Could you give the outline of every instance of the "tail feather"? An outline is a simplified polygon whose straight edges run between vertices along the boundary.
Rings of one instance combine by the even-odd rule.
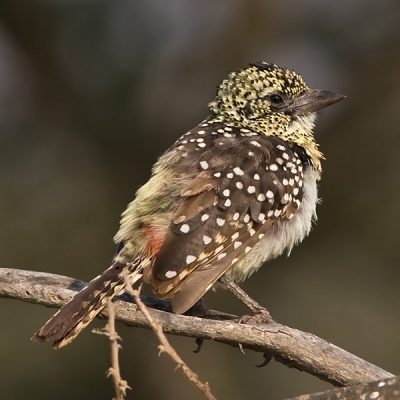
[[[90,281],[88,285],[77,294],[55,314],[51,317],[41,329],[35,333],[31,340],[41,342],[53,340],[53,348],[58,349],[68,344],[77,337],[82,330],[106,307],[108,301],[120,293],[125,288],[125,282],[123,272],[127,269],[129,278],[132,284],[142,277],[143,263],[143,259],[136,259],[134,262],[125,264],[116,261],[105,271],[102,274]]]

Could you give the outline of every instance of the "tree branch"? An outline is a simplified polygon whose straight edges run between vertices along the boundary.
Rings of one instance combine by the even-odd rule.
[[[208,313],[207,318],[178,315],[163,311],[153,309],[149,311],[153,317],[162,324],[165,333],[217,341],[226,344],[263,353],[267,359],[272,358],[286,365],[311,374],[337,386],[353,385],[393,377],[392,374],[312,334],[300,331],[277,323],[258,325],[239,324],[232,320],[235,316],[212,311]],[[85,282],[62,276],[39,272],[0,268],[0,297],[16,299],[55,308],[59,308],[73,297],[74,292],[83,288]],[[151,329],[149,322],[142,313],[138,310],[136,305],[127,302],[116,301],[116,320],[129,325]],[[169,309],[169,303],[147,298],[142,298],[147,306],[165,310]],[[107,312],[100,313],[100,318],[106,318]]]
[[[151,327],[155,333],[160,343],[159,347],[160,353],[164,352],[168,354],[189,381],[194,384],[207,400],[216,400],[216,399],[211,392],[208,382],[204,383],[200,381],[196,373],[194,373],[180,357],[171,345],[164,334],[162,325],[150,315],[149,309],[144,304],[140,298],[140,290],[135,290],[130,286],[126,289],[134,298],[138,307],[148,321]],[[127,274],[125,274],[125,282],[129,285],[130,282]]]
[[[110,341],[111,347],[111,366],[107,373],[107,377],[112,377],[114,384],[115,391],[116,395],[116,400],[124,400],[126,396],[126,390],[130,388],[127,381],[122,379],[120,371],[119,360],[119,350],[122,348],[120,344],[121,339],[118,334],[115,327],[115,306],[113,302],[109,300],[107,304],[108,315],[109,315],[108,321],[105,327],[98,330],[96,329],[92,331],[94,333],[104,335],[108,337]]]
[[[375,381],[367,384],[353,386],[311,394],[307,394],[286,400],[336,400],[340,399],[353,400],[369,399],[382,400],[398,400],[400,393],[400,378],[398,376],[394,378],[388,378],[384,380]]]

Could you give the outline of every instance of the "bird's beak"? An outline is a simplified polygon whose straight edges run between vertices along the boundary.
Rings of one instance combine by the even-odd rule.
[[[347,97],[338,93],[329,91],[312,90],[297,98],[292,102],[288,108],[293,114],[300,115],[306,113],[315,112],[337,102]]]

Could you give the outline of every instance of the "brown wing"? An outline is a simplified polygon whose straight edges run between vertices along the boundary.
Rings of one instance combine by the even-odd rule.
[[[207,151],[203,153],[198,166],[199,172],[197,176],[182,192],[183,202],[175,214],[165,241],[154,263],[151,273],[151,281],[158,295],[165,298],[171,298],[175,312],[182,313],[191,307],[216,281],[226,270],[252,249],[265,233],[279,218],[290,218],[298,211],[303,195],[302,187],[304,155],[289,146],[279,139],[261,136],[236,138],[217,137]]]

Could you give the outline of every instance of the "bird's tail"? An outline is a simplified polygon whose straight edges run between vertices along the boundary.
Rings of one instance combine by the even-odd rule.
[[[142,277],[142,273],[144,260],[137,258],[134,262],[124,264],[116,261],[105,271],[102,274],[90,281],[88,285],[78,293],[55,314],[51,317],[41,329],[35,333],[31,340],[41,342],[53,340],[53,348],[58,349],[68,344],[77,337],[82,330],[106,307],[108,301],[120,293],[125,288],[125,279],[124,275],[126,272],[132,284]]]

